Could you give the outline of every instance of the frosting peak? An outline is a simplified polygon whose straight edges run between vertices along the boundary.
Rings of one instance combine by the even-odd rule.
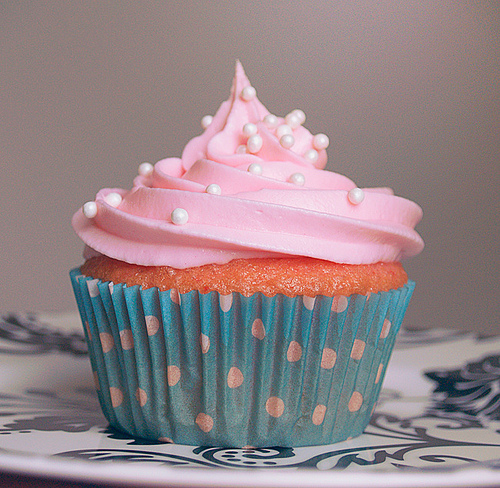
[[[423,214],[419,206],[408,200],[396,196],[387,188],[360,189],[347,177],[323,169],[327,161],[328,136],[321,134],[312,135],[303,125],[306,115],[300,110],[294,110],[284,117],[273,116],[261,103],[238,61],[229,99],[221,104],[215,115],[202,117],[204,132],[187,143],[181,158],[165,158],[152,166],[143,162],[131,190],[103,189],[97,195],[95,201],[79,210],[73,217],[73,226],[87,246],[86,255],[101,254],[124,261],[144,265],[166,265],[179,268],[226,262],[238,258],[296,255],[354,264],[396,261],[421,251],[424,243],[414,229]]]

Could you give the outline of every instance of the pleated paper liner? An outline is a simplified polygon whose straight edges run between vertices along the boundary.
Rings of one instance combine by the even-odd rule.
[[[259,293],[246,297],[236,293],[221,295],[216,292],[204,294],[194,291],[180,295],[176,290],[162,291],[100,281],[82,276],[77,268],[70,273],[88,344],[90,357],[102,410],[112,426],[135,437],[192,445],[269,447],[274,446],[295,447],[335,443],[361,434],[368,423],[379,393],[395,339],[414,288],[413,281],[394,291],[347,296],[288,297],[283,295],[267,297]]]

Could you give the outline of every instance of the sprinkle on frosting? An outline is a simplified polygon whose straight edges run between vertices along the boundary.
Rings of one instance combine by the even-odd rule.
[[[252,86],[247,86],[242,90],[241,95],[241,97],[243,100],[248,102],[253,100],[256,96],[256,89]]]
[[[290,182],[298,186],[304,186],[305,182],[305,176],[301,173],[297,172],[297,173],[292,174],[289,179],[289,183]]]
[[[292,128],[293,129],[295,129],[301,125],[301,120],[298,114],[294,111],[293,111],[286,115],[285,120],[286,124]]]
[[[349,191],[347,195],[348,199],[352,204],[357,205],[361,203],[364,200],[365,196],[363,190],[359,188],[354,188],[350,190]]]
[[[187,223],[189,219],[188,213],[185,209],[181,208],[177,208],[172,211],[171,216],[171,220],[173,224],[178,225],[183,225]]]
[[[261,165],[257,163],[251,163],[248,167],[248,172],[254,175],[262,175],[263,171],[263,169]]]
[[[279,141],[282,147],[289,149],[294,145],[295,141],[293,135],[289,134],[284,134],[280,139]]]
[[[263,141],[262,137],[258,134],[254,134],[248,139],[246,147],[247,147],[247,151],[252,154],[258,153],[261,149],[263,145]]]
[[[264,116],[263,121],[264,125],[270,130],[271,130],[275,129],[278,125],[279,122],[277,117],[275,115],[271,114],[266,114],[268,115]]]
[[[317,151],[314,149],[310,149],[304,154],[304,158],[311,163],[313,163],[313,164],[317,161],[319,156]]]
[[[256,125],[252,123],[246,123],[243,127],[242,131],[244,135],[248,137],[252,136],[256,134],[258,130]]]
[[[84,204],[82,208],[83,213],[86,218],[90,219],[94,218],[97,214],[97,205],[95,201],[89,201]]]
[[[276,135],[279,139],[280,138],[284,135],[288,134],[289,135],[293,135],[293,131],[291,127],[290,126],[286,124],[281,124],[283,125],[279,125],[276,130]]]
[[[153,173],[154,169],[153,165],[151,163],[147,162],[144,162],[139,165],[138,172],[141,176],[148,176]]]
[[[106,202],[111,206],[116,208],[121,204],[122,200],[122,196],[119,194],[115,192],[110,192],[112,193],[107,194],[105,198]]]
[[[203,129],[207,129],[211,124],[213,120],[213,116],[209,115],[205,115],[201,120],[201,125]]]
[[[221,195],[222,191],[220,186],[218,184],[212,183],[207,186],[205,191],[210,194],[217,195]]]
[[[322,133],[318,133],[320,134],[316,134],[313,138],[313,145],[314,149],[319,150],[326,149],[329,145],[329,140],[328,136]]]

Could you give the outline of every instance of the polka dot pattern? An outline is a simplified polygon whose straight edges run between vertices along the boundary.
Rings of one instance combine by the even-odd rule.
[[[366,346],[365,342],[359,339],[355,339],[351,352],[351,358],[356,360],[360,360],[362,357]]]
[[[284,408],[285,408],[283,400],[278,397],[274,396],[272,396],[266,401],[266,405],[265,405],[267,413],[273,417],[275,418],[279,418],[284,412]]]
[[[348,410],[351,412],[358,412],[361,407],[363,402],[363,398],[360,392],[354,391],[349,401],[348,406]]]
[[[316,298],[314,297],[303,296],[303,304],[305,308],[309,310],[313,310]]]
[[[167,382],[169,386],[175,386],[180,380],[181,376],[181,372],[178,366],[174,365],[171,365],[167,367]]]
[[[324,348],[323,351],[321,361],[321,368],[326,369],[332,369],[335,365],[337,357],[337,352],[330,348]]]
[[[208,352],[210,348],[210,338],[206,335],[202,333],[200,336],[200,342],[203,355],[204,354],[208,353]]]
[[[143,389],[139,388],[137,388],[136,393],[136,398],[140,406],[142,407],[146,404],[148,399],[147,394]]]
[[[288,348],[287,353],[287,360],[290,362],[296,362],[300,360],[302,356],[302,349],[301,345],[297,342],[295,341],[291,341]]]
[[[213,419],[208,415],[204,413],[199,413],[196,418],[195,422],[202,431],[206,433],[210,432],[213,429],[214,423]]]
[[[111,397],[112,406],[115,408],[121,405],[123,402],[124,397],[122,391],[118,388],[114,387],[110,387],[109,389],[110,399]]]
[[[112,350],[114,346],[114,340],[112,335],[108,333],[104,332],[103,332],[99,334],[103,352],[106,353]]]
[[[158,440],[160,442],[171,444],[174,444],[173,440],[171,438],[167,437],[159,437]]]
[[[315,408],[312,415],[312,421],[314,425],[320,425],[323,423],[326,412],[326,406],[321,404],[318,404]]]
[[[232,306],[233,301],[233,297],[232,293],[227,295],[222,295],[222,293],[219,297],[220,308],[221,308],[223,312],[229,312]]]
[[[385,339],[389,334],[391,326],[391,322],[387,319],[385,319],[383,324],[380,336],[380,338]]]
[[[252,324],[252,335],[259,340],[263,340],[266,334],[265,328],[262,320],[260,319],[255,319],[253,323]]]
[[[244,380],[243,374],[242,373],[240,369],[236,367],[231,367],[228,374],[227,379],[227,383],[228,387],[233,389],[238,387],[242,385]]]
[[[376,377],[375,380],[375,385],[376,383],[377,385],[380,380],[382,374],[383,368],[383,364],[379,364],[377,371]]]
[[[171,289],[170,292],[170,297],[171,301],[177,305],[180,305],[181,303],[181,296],[177,289]]]
[[[121,345],[123,350],[129,350],[133,348],[134,346],[134,342],[133,335],[131,329],[126,329],[121,331],[120,332],[120,339]]]
[[[145,316],[145,319],[147,331],[148,336],[152,336],[156,334],[158,332],[160,325],[158,318],[152,315],[147,315],[149,316]]]
[[[341,313],[345,311],[347,309],[348,305],[348,298],[344,296],[338,295],[340,296],[335,296],[332,301],[331,310],[332,311],[336,313]]]
[[[100,294],[98,286],[99,280],[95,279],[96,280],[91,280],[87,281],[87,285],[90,297],[94,298],[100,295]]]

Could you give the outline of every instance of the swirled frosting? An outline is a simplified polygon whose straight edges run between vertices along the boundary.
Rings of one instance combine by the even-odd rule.
[[[236,258],[306,256],[342,263],[357,264],[398,261],[421,252],[424,243],[414,228],[423,215],[420,207],[409,200],[396,196],[387,188],[360,189],[347,177],[323,169],[327,163],[325,135],[313,136],[303,125],[303,112],[296,111],[283,118],[272,116],[259,101],[238,61],[229,99],[222,104],[213,118],[204,118],[205,131],[186,145],[181,158],[167,158],[141,170],[130,190],[108,188],[100,190],[94,200],[75,213],[72,222],[75,230],[86,245],[85,257],[101,254],[123,261],[143,265],[183,268],[213,263],[224,263]]]

